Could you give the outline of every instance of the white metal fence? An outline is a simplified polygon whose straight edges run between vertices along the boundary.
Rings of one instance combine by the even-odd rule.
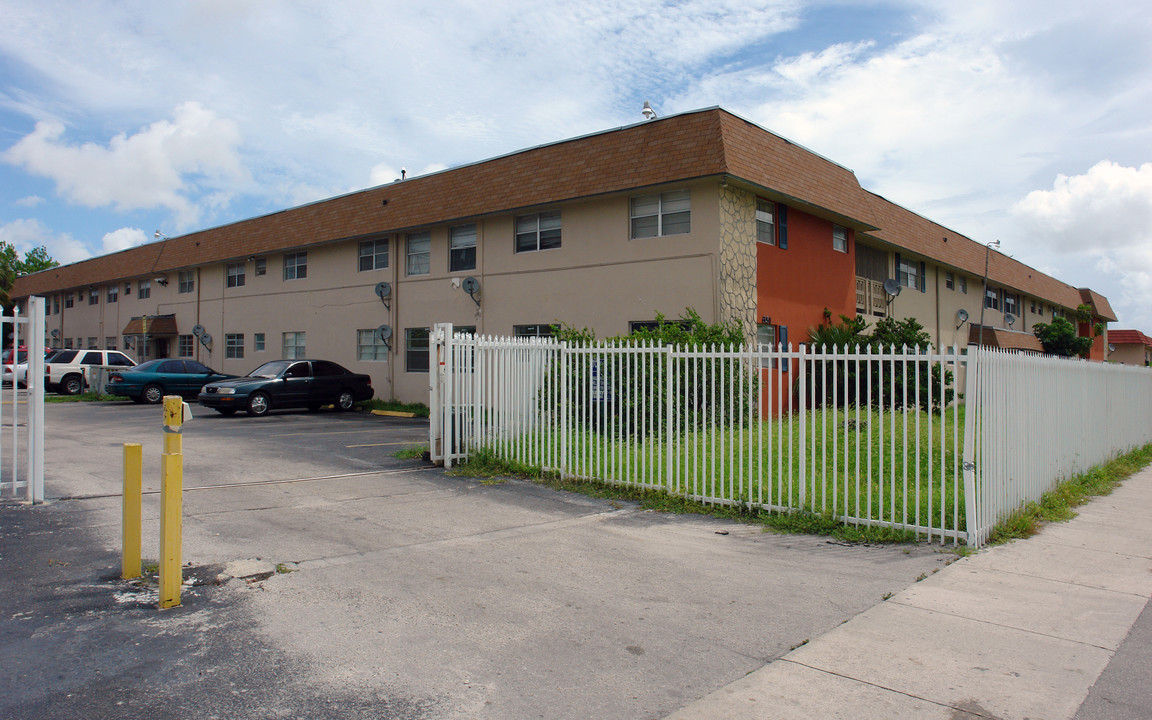
[[[6,335],[10,327],[12,334],[12,348],[27,347],[26,391],[20,388],[16,377],[18,354],[13,352],[13,361],[4,366],[4,387],[0,389],[0,499],[20,498],[35,504],[44,500],[44,372],[45,302],[43,298],[34,297],[29,300],[27,314],[21,317],[18,308],[13,316],[3,316],[0,325]]]
[[[967,399],[973,438],[964,458],[974,464],[975,484],[971,509],[976,536],[970,540],[977,546],[986,541],[993,525],[1026,503],[1036,502],[1059,482],[1152,441],[1152,372],[1145,368],[1011,353],[983,348],[976,357],[976,384]]]
[[[994,524],[1025,502],[1037,499],[1061,479],[1152,439],[1152,423],[1134,409],[1105,422],[1115,394],[1146,398],[1143,413],[1152,406],[1152,373],[1058,360],[983,352],[813,352],[806,348],[682,348],[606,344],[578,348],[546,338],[487,338],[452,334],[451,325],[438,325],[433,331],[430,440],[433,459],[450,466],[482,451],[562,475],[659,490],[703,502],[779,511],[801,510],[830,516],[846,523],[892,527],[944,542],[982,544]],[[1078,399],[1033,402],[1034,394],[1053,383],[1070,386]],[[1093,438],[1069,442],[1070,426]],[[1111,432],[1109,423],[1125,424],[1127,432]],[[1085,380],[1103,370],[1109,379]],[[979,355],[975,373],[969,363]]]

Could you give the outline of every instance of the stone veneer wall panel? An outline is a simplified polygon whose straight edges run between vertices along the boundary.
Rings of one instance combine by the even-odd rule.
[[[718,321],[723,322],[739,322],[747,339],[751,341],[756,336],[756,229],[755,220],[756,198],[754,194],[732,187],[720,186],[719,191],[720,215],[720,251],[720,305]]]

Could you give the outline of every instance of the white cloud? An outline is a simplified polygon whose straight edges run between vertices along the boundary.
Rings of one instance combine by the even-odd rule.
[[[36,219],[19,219],[0,226],[0,242],[5,242],[13,246],[21,256],[38,246],[44,246],[52,258],[63,264],[74,262],[89,258],[92,254],[85,245],[66,233],[54,233]]]
[[[1123,324],[1132,324],[1145,331],[1152,326],[1152,231],[1152,163],[1129,167],[1105,160],[1094,165],[1084,174],[1072,176],[1057,175],[1051,190],[1034,190],[1012,207],[1013,213],[1033,236],[1044,238],[1047,245],[1058,252],[1080,258],[1112,286],[1118,286],[1121,292],[1110,299]]]
[[[43,197],[33,195],[17,199],[14,204],[21,207],[34,207],[46,202]]]
[[[146,232],[138,228],[125,227],[108,233],[102,237],[100,255],[119,251],[143,244],[151,239]]]
[[[54,181],[58,192],[70,202],[93,208],[110,206],[122,211],[163,208],[173,211],[178,226],[187,227],[199,221],[202,213],[195,196],[205,189],[244,181],[247,176],[238,156],[239,132],[235,122],[218,118],[213,112],[192,101],[176,107],[172,121],[157,121],[133,135],[118,134],[105,146],[89,143],[74,145],[64,141],[65,126],[57,121],[38,121],[34,131],[6,150],[2,157],[7,162]]]

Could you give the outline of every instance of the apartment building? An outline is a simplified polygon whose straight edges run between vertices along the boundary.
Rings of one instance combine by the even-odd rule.
[[[371,375],[379,397],[425,401],[428,387],[428,328],[445,321],[484,334],[543,334],[553,322],[594,329],[599,336],[621,334],[662,314],[672,319],[692,307],[708,322],[735,321],[760,342],[804,343],[808,329],[839,315],[917,317],[939,345],[968,344],[984,303],[984,344],[1039,349],[1029,328],[1089,304],[1093,320],[1080,328],[1083,335],[1115,319],[1105,298],[1088,290],[1078,290],[863,189],[850,170],[719,108],[709,108],[566,140],[58,267],[17,279],[13,298],[47,297],[49,343],[54,346],[117,347],[141,357],[193,357],[226,373],[244,373],[267,359],[322,356]],[[1102,334],[1092,357],[1103,359],[1108,339]]]

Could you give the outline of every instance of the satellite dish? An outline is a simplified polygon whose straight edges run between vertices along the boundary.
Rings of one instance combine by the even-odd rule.
[[[899,295],[901,291],[901,284],[895,279],[889,278],[884,281],[883,288],[886,294],[893,298]]]
[[[205,329],[201,324],[195,324],[192,329],[192,334],[197,337],[200,337],[204,333]]]
[[[58,339],[60,336],[60,330],[56,329],[52,329],[50,334],[53,339]]]
[[[387,343],[393,333],[392,328],[387,324],[379,326],[376,330],[376,335],[382,342]]]
[[[1008,327],[1012,327],[1017,318],[1014,314],[1010,313],[1006,313],[1004,317],[1006,323]]]
[[[210,347],[212,340],[212,335],[206,332],[202,332],[199,336],[200,342],[206,347]]]
[[[480,287],[480,283],[475,277],[469,276],[464,279],[461,286],[464,291],[470,295],[472,295],[479,291]]]
[[[374,293],[382,300],[390,296],[391,292],[391,288],[390,283],[382,281],[377,283],[374,288]]]
[[[965,309],[962,308],[957,311],[957,318],[961,324],[968,321],[969,317],[969,312]]]
[[[1108,343],[1108,348],[1109,352],[1114,352],[1115,350],[1115,345],[1112,343]]]

